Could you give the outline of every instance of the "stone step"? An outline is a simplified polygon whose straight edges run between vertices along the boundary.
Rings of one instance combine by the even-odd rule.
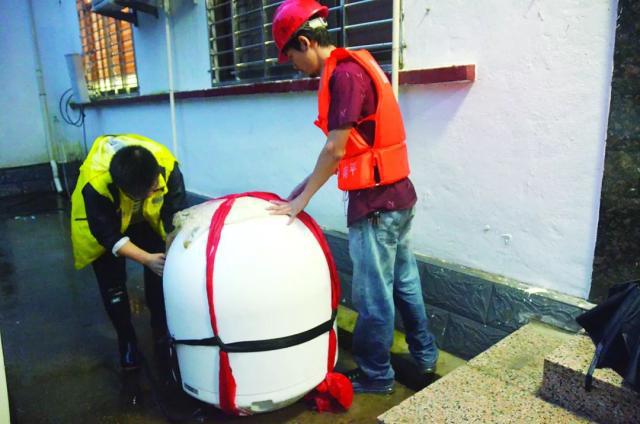
[[[8,393],[7,388],[5,370],[1,335],[0,338],[0,423],[10,423],[9,410]]]
[[[378,417],[379,421],[385,423],[425,423],[430,422],[463,423],[580,423],[590,421],[563,408],[545,401],[537,395],[542,381],[544,358],[572,337],[571,334],[540,323],[530,323],[516,331],[489,349],[447,375]]]
[[[498,378],[483,373],[471,367],[466,366],[457,369],[444,378],[439,380],[378,417],[379,422],[388,424],[405,423],[555,423],[567,424],[588,422],[588,420],[575,415],[568,411],[545,401]]]
[[[595,351],[595,347],[590,338],[584,335],[576,335],[545,358],[543,383],[540,393],[542,397],[565,408],[587,416],[596,421],[610,423],[640,423],[640,395],[622,384],[622,377],[610,369],[596,369],[593,376],[593,387],[588,393],[584,388],[585,376]]]

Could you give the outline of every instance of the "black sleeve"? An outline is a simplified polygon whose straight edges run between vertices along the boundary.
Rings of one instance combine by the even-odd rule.
[[[186,200],[186,195],[183,177],[181,172],[177,163],[174,166],[173,172],[171,173],[167,182],[167,187],[168,191],[164,198],[163,205],[160,212],[165,231],[167,233],[171,232],[174,228],[172,220],[175,213],[184,209],[187,207]]]
[[[119,241],[124,235],[120,231],[121,220],[114,203],[106,197],[98,193],[90,184],[86,184],[82,191],[89,228],[91,233],[102,246],[109,251],[111,251],[115,243]]]

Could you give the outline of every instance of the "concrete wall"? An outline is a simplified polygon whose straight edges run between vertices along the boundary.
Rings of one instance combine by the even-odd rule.
[[[7,1],[11,6],[4,5],[0,25],[0,80],[5,94],[0,102],[1,117],[0,123],[0,168],[13,167],[41,163],[49,160],[46,143],[43,116],[39,101],[34,50],[27,0],[21,1]],[[64,54],[81,52],[78,21],[74,1],[56,2],[44,0],[32,0],[43,75],[53,142],[54,159],[65,162],[65,154],[70,159],[78,158],[82,151],[82,133],[80,129],[63,124],[58,111],[58,99],[70,86]]]
[[[399,93],[407,128],[413,179],[420,199],[414,228],[414,245],[418,253],[512,278],[536,286],[586,298],[590,285],[611,78],[616,0],[581,1],[487,0],[483,2],[404,0],[404,65],[406,70],[475,62],[479,74],[476,83],[403,87]],[[178,155],[184,167],[188,190],[211,196],[247,190],[268,190],[284,195],[311,170],[324,137],[311,125],[316,113],[313,93],[229,97],[182,101],[177,104]],[[205,2],[181,1],[172,21],[175,83],[177,91],[210,87]],[[88,140],[102,133],[139,132],[172,146],[169,108],[166,102],[146,105],[116,106],[89,109],[87,119]],[[168,88],[164,27],[164,18],[143,17],[134,34],[141,95],[164,91]],[[46,66],[59,80],[49,83],[55,91],[69,82],[58,64],[65,54],[79,48],[74,2],[49,2],[36,0],[39,25],[53,12],[64,16],[65,28],[42,41],[47,51]],[[346,231],[342,195],[331,180],[312,201],[307,210],[325,227]],[[80,139],[76,128],[62,128],[57,131],[62,142],[73,144]]]
[[[27,2],[15,2],[12,8],[4,7],[0,27],[0,84],[3,88],[3,95],[0,104],[0,168],[28,165],[48,161],[43,124],[41,117],[36,76],[36,68],[33,52],[33,45]]]
[[[480,2],[404,0],[405,14],[404,36],[407,47],[404,57],[405,68],[415,69],[453,63],[477,63],[478,79],[470,88],[451,86],[414,88],[404,93],[403,109],[409,129],[414,177],[421,201],[417,215],[415,236],[417,249],[431,256],[505,275],[542,287],[584,297],[588,294],[592,268],[610,91],[617,1],[510,1],[488,0]]]

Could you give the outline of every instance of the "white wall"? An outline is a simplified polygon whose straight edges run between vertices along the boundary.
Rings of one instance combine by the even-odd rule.
[[[211,87],[210,66],[208,43],[206,10],[203,1],[195,7],[191,0],[174,1],[175,8],[171,16],[171,28],[174,75],[174,90],[179,91],[197,90]],[[151,94],[159,92],[167,92],[169,88],[166,46],[165,23],[165,15],[160,13],[159,19],[147,14],[138,13],[139,25],[134,28],[134,42],[136,53],[136,62],[141,94]]]
[[[11,7],[5,6],[0,21],[0,78],[5,94],[0,102],[0,168],[20,166],[46,162],[49,160],[36,78],[34,52],[27,1],[11,1]],[[44,82],[53,142],[54,159],[64,161],[64,151],[72,160],[81,154],[82,133],[80,129],[63,124],[58,111],[58,101],[63,92],[70,87],[64,54],[81,52],[78,20],[74,1],[61,2],[44,0],[32,0]]]
[[[14,7],[4,7],[0,24],[0,84],[3,88],[2,100],[0,104],[0,168],[13,167],[40,163],[48,161],[43,122],[41,118],[34,59],[32,45],[33,41],[29,19],[28,9],[26,1],[15,2]]]
[[[408,136],[413,178],[419,197],[413,240],[417,252],[581,297],[588,295],[595,238],[611,78],[616,0],[523,0],[445,1],[404,0],[404,68],[413,69],[475,63],[479,74],[476,83],[402,87],[400,95]],[[212,196],[249,190],[267,190],[284,195],[311,170],[324,138],[312,124],[316,105],[313,93],[223,97],[177,102],[178,151],[189,190]],[[210,88],[205,2],[184,1],[173,18],[175,84],[178,91]],[[143,105],[89,108],[87,120],[89,140],[103,133],[138,132],[172,146],[168,102]],[[148,94],[168,89],[163,18],[143,17],[134,34],[141,93]],[[345,230],[344,203],[332,180],[313,199],[307,210],[325,227]],[[77,18],[72,22],[73,6],[64,1],[67,31],[62,42],[50,40],[51,63],[77,45]],[[59,7],[57,2],[38,1],[40,17]],[[61,131],[67,141],[77,136],[76,129]]]
[[[585,297],[589,292],[598,214],[610,91],[617,1],[596,1],[486,0],[481,2],[405,0],[405,65],[409,70],[450,64],[477,63],[478,80],[470,87],[448,86],[411,88],[405,91],[402,104],[409,131],[413,177],[420,194],[420,202],[414,231],[417,250],[432,256],[512,277],[535,285]]]

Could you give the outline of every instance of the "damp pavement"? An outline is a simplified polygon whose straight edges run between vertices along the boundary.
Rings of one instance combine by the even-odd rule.
[[[125,374],[119,369],[116,337],[102,305],[93,273],[90,267],[77,271],[73,268],[69,227],[69,204],[65,197],[53,194],[40,194],[0,199],[0,323],[12,423],[167,423],[167,416],[184,419],[188,422],[213,422],[241,420],[245,423],[360,423],[375,422],[377,417],[415,392],[398,382],[393,395],[356,395],[352,407],[348,412],[336,414],[314,412],[302,401],[276,412],[241,418],[227,417],[215,408],[190,397],[165,378],[160,378],[152,357],[151,335],[143,291],[141,266],[128,262],[128,286],[135,325],[141,350],[148,358],[146,370]],[[341,348],[338,369],[348,369],[354,366],[348,351]]]

